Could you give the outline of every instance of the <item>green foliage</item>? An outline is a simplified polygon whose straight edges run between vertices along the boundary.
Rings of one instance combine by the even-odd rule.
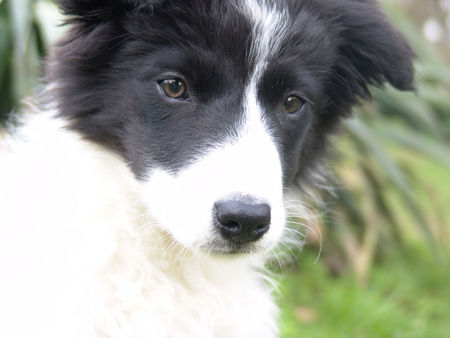
[[[449,243],[450,235],[449,223],[450,217],[449,209],[445,205],[450,205],[448,172],[450,168],[450,67],[435,54],[429,52],[432,48],[405,16],[393,7],[388,7],[392,18],[411,42],[418,56],[416,64],[417,93],[403,93],[390,88],[373,90],[373,101],[355,110],[354,118],[346,122],[343,134],[336,137],[335,146],[341,154],[333,170],[341,186],[336,189],[336,195],[324,210],[325,255],[338,256],[341,260],[340,265],[352,268],[361,282],[366,282],[373,260],[391,245],[402,249],[409,241],[419,241],[424,243],[439,256],[440,245]]]
[[[4,122],[10,112],[24,96],[26,96],[33,87],[39,74],[40,64],[40,59],[44,55],[45,47],[42,33],[35,14],[35,1],[31,0],[6,0],[0,2],[0,124]]]
[[[307,337],[340,338],[356,337],[360,338],[399,337],[417,338],[428,337],[441,338],[448,337],[448,318],[450,318],[450,286],[448,282],[450,278],[450,254],[446,254],[446,263],[439,266],[434,263],[432,258],[420,249],[410,249],[407,256],[392,252],[388,254],[389,260],[381,266],[374,266],[370,283],[366,286],[362,286],[349,274],[337,278],[330,275],[322,264],[314,264],[316,256],[310,253],[302,255],[297,266],[298,271],[287,274],[281,281],[281,309],[282,337],[287,338]]]

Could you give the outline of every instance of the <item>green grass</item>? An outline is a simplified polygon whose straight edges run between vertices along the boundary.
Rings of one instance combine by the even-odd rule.
[[[416,249],[402,255],[394,254],[386,256],[381,264],[377,263],[373,267],[368,285],[364,286],[359,285],[350,273],[337,278],[329,275],[323,263],[315,264],[315,255],[308,252],[302,254],[295,271],[285,275],[281,282],[280,304],[282,308],[281,317],[282,337],[330,337],[334,338],[345,337],[431,337],[450,337],[450,253],[438,265],[424,250]]]

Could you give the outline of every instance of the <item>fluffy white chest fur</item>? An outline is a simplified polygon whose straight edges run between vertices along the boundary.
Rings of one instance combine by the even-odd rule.
[[[154,226],[154,221],[142,205],[140,187],[122,160],[64,129],[62,122],[41,113],[30,117],[15,139],[4,137],[0,144],[0,268],[0,337],[43,337],[47,338],[82,337],[140,338],[145,337],[273,337],[277,335],[276,309],[260,271],[263,259],[257,256],[231,260],[193,254],[185,251],[165,233]]]

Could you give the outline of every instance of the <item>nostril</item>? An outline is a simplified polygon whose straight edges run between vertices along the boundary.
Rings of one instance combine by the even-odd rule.
[[[240,227],[239,223],[233,221],[229,221],[225,223],[222,223],[221,221],[221,225],[231,234],[232,233],[236,233],[236,234],[240,231]],[[220,219],[218,220],[220,221]]]
[[[263,234],[268,231],[269,227],[269,225],[267,224],[263,224],[258,226],[254,229],[254,231],[257,235],[259,234]]]
[[[238,243],[244,243],[257,240],[263,236],[270,228],[271,212],[269,204],[257,202],[249,198],[243,199],[235,199],[216,202],[214,207],[217,221],[216,222],[216,226],[224,237]]]

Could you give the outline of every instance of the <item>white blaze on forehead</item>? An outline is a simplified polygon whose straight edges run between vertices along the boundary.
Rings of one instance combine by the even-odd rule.
[[[246,89],[244,102],[246,125],[255,124],[258,120],[264,124],[262,113],[262,108],[257,99],[257,86],[260,81],[263,74],[266,69],[271,57],[273,57],[279,49],[281,44],[285,37],[287,30],[287,23],[289,19],[289,15],[286,9],[278,7],[274,1],[268,0],[240,0],[235,4],[250,21],[252,25],[252,44],[250,48],[249,61],[254,62],[254,67],[252,75]]]
[[[237,6],[250,21],[252,25],[252,44],[249,57],[256,62],[254,72],[254,76],[262,73],[270,57],[274,55],[278,50],[287,32],[287,23],[289,19],[289,15],[286,9],[278,7],[274,1],[268,0],[237,0]]]

